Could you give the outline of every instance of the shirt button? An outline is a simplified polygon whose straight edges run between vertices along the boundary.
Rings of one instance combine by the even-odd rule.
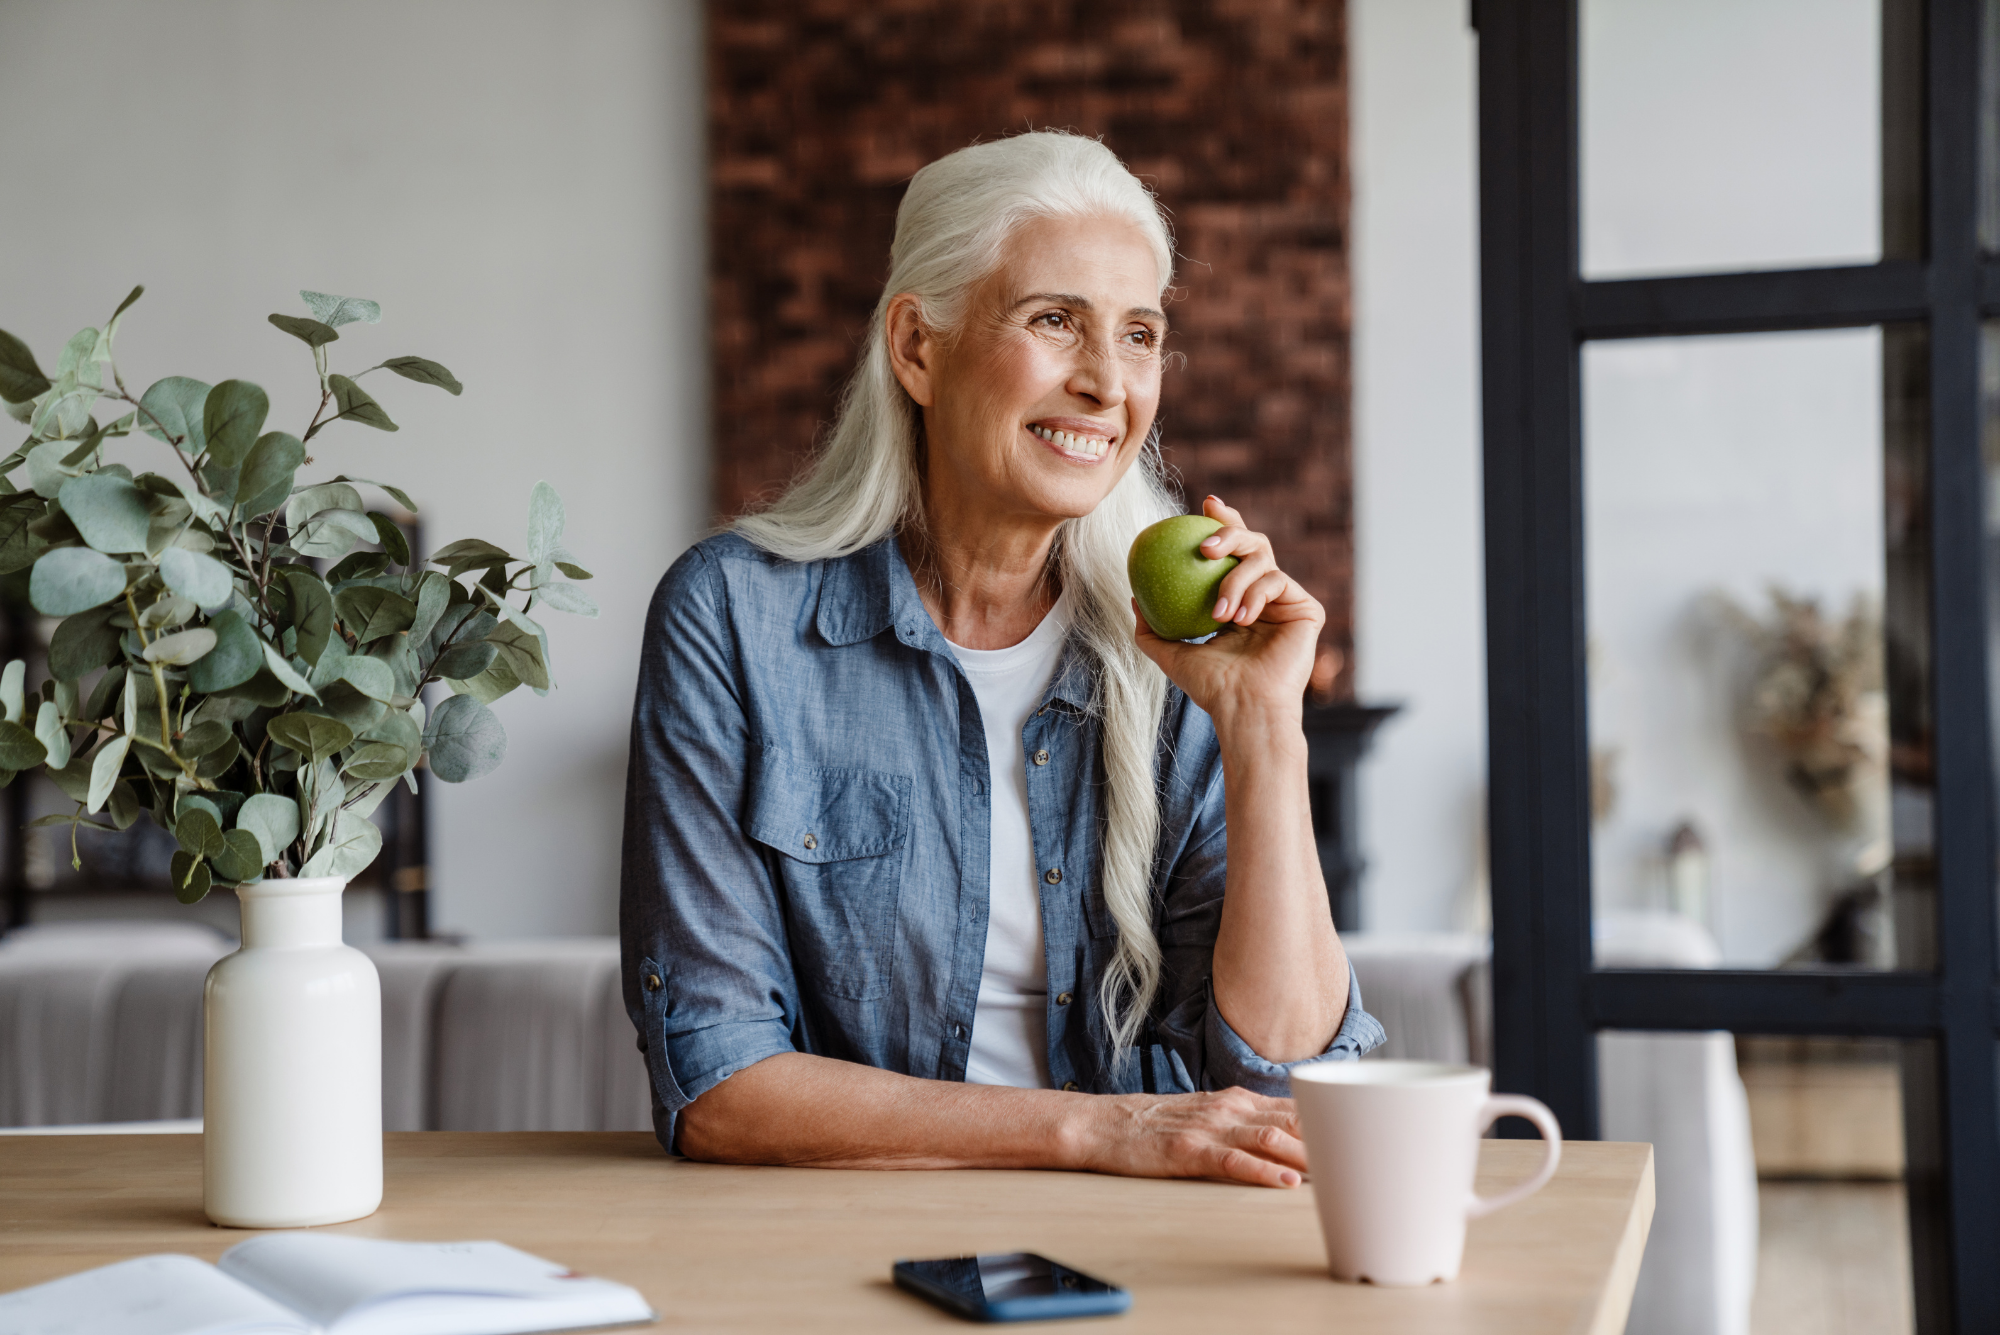
[[[1079,1087],[1075,1081],[1067,1081],[1063,1084],[1062,1089],[1067,1092],[1077,1092]]]
[[[1072,994],[1066,991],[1059,994],[1056,999],[1057,1006],[1066,1006],[1070,1004],[1072,1000]]]
[[[961,1023],[953,1026],[953,1032],[955,1037],[963,1041],[967,1036],[967,1030]]]
[[[803,843],[804,849],[811,850],[816,849],[818,845],[817,837],[814,833],[809,832],[804,835]]]
[[[648,974],[644,980],[644,985],[647,991],[658,991],[662,986],[662,979],[656,974]]]
[[[1044,766],[1049,762],[1050,756],[1049,752],[1045,749],[1040,749],[1035,752],[1033,758],[1034,763],[1038,766]]]
[[[1052,885],[1059,884],[1062,880],[1062,872],[1060,868],[1051,868],[1046,871],[1044,878],[1047,883]]]

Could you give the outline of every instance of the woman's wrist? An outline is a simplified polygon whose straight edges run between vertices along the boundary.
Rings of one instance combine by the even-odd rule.
[[[1269,701],[1251,699],[1231,703],[1210,713],[1226,769],[1237,758],[1263,761],[1294,754],[1302,758],[1306,750],[1303,728],[1303,700]]]
[[[1109,1100],[1101,1096],[1070,1092],[1058,1092],[1058,1111],[1054,1121],[1052,1154],[1054,1162],[1051,1166],[1065,1170],[1084,1171],[1095,1167],[1103,1138],[1103,1118],[1109,1107]]]

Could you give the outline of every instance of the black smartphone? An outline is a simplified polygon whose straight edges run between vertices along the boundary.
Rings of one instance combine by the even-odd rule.
[[[1131,1306],[1130,1292],[1034,1253],[1018,1252],[926,1260],[896,1261],[891,1272],[896,1285],[966,1319],[988,1322],[1015,1322],[1125,1313]]]

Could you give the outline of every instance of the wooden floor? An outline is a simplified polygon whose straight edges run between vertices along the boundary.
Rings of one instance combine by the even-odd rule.
[[[1909,1335],[1913,1328],[1909,1247],[1904,1189],[1900,1182],[1766,1181],[1759,1183],[1760,1233],[1757,1284],[1752,1317],[1752,1335]]]

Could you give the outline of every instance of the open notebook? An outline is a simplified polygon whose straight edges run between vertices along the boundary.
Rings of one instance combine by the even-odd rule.
[[[215,1266],[186,1255],[164,1254],[133,1259],[0,1296],[0,1335],[514,1335],[650,1323],[658,1318],[638,1291],[611,1281],[572,1275],[566,1268],[497,1242],[407,1243],[326,1234],[294,1233],[259,1236],[229,1249]]]

